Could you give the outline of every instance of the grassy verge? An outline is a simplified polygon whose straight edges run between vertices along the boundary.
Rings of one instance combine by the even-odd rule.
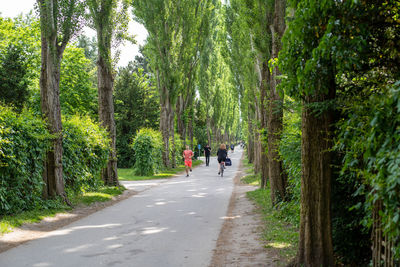
[[[258,175],[254,174],[250,174],[241,178],[241,181],[246,184],[257,186],[260,186],[261,181],[261,177],[258,173]]]
[[[296,221],[296,214],[292,214],[288,212],[286,207],[276,208],[273,207],[271,201],[269,188],[266,189],[259,189],[247,193],[248,198],[255,202],[261,215],[262,215],[264,223],[264,227],[262,236],[266,243],[266,247],[278,254],[281,260],[281,265],[283,266],[296,256],[298,241],[298,229],[287,222]],[[247,164],[246,176],[242,177],[241,181],[247,184],[259,186],[261,177],[259,175],[255,175],[251,164],[244,160],[244,167]],[[291,205],[295,203],[287,203]]]
[[[44,202],[44,206],[40,207],[30,211],[25,211],[18,214],[13,215],[9,215],[1,217],[0,222],[0,235],[10,232],[15,228],[21,226],[22,224],[26,224],[39,222],[46,217],[54,217],[58,213],[67,211],[72,209],[68,206],[59,199],[57,200],[49,200]],[[71,203],[75,206],[80,205],[84,205],[88,206],[96,202],[104,202],[112,199],[112,197],[122,194],[125,188],[121,187],[102,187],[97,190],[93,192],[88,192],[78,195],[76,195],[70,198]]]
[[[120,180],[132,181],[157,179],[170,178],[181,172],[183,172],[185,169],[184,165],[178,165],[177,168],[169,169],[164,170],[159,173],[152,176],[139,176],[135,175],[135,172],[133,168],[122,169],[118,169],[118,175]],[[203,163],[203,161],[199,160],[194,160],[193,163],[193,167],[197,166]]]
[[[259,189],[247,193],[248,197],[256,203],[259,208],[259,210],[263,217],[265,227],[263,233],[263,238],[267,243],[266,247],[274,250],[278,252],[281,258],[287,262],[294,258],[296,254],[297,250],[298,238],[298,229],[285,222],[281,217],[280,212],[273,208],[271,202],[269,189]]]

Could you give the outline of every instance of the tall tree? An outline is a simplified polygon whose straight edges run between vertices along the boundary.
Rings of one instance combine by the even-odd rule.
[[[283,126],[283,92],[278,93],[277,87],[279,83],[280,72],[276,64],[273,65],[271,74],[269,88],[268,123],[267,127],[268,139],[268,174],[270,182],[272,203],[285,199],[287,182],[284,174],[282,162],[279,152],[279,147]],[[286,0],[275,0],[273,8],[273,16],[270,28],[272,40],[271,49],[271,64],[278,58],[279,51],[281,50],[281,39],[285,30],[285,26]]]
[[[114,88],[114,73],[111,50],[111,47],[116,37],[121,37],[123,31],[127,28],[128,18],[126,12],[128,5],[127,1],[117,0],[87,0],[93,25],[97,33],[98,57],[97,63],[98,79],[98,93],[99,115],[99,119],[102,124],[109,132],[111,140],[111,150],[109,160],[105,168],[102,173],[102,179],[106,185],[118,185],[117,161],[116,150],[116,132],[114,114],[113,92]]]
[[[41,26],[41,54],[42,62],[40,79],[41,97],[41,108],[43,116],[46,120],[50,131],[54,136],[52,144],[52,148],[47,154],[43,176],[45,187],[43,193],[44,197],[52,197],[59,195],[63,197],[67,200],[65,193],[62,166],[62,133],[61,112],[59,94],[60,70],[63,53],[70,39],[73,35],[81,26],[80,19],[83,12],[83,6],[79,0],[68,0],[64,1],[52,0],[38,0]]]
[[[335,3],[331,1],[314,1],[301,1],[297,4],[294,19],[289,25],[283,40],[283,48],[279,58],[280,65],[287,75],[288,79],[283,84],[288,94],[302,101],[302,122],[301,153],[302,161],[301,194],[300,229],[299,247],[294,266],[334,266],[332,238],[331,217],[332,142],[333,128],[333,103],[336,92],[334,65],[330,51],[331,40],[329,38],[332,34],[331,30],[335,20],[330,17],[336,14]],[[313,25],[305,28],[304,24]]]

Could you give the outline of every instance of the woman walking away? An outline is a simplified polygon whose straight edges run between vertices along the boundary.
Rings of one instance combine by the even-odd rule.
[[[209,166],[209,163],[211,150],[210,146],[207,144],[204,148],[204,154],[206,161],[206,166]]]
[[[222,173],[220,172],[224,172],[223,171],[222,169],[227,156],[227,151],[226,146],[225,144],[221,144],[217,152],[217,157],[219,165],[218,175]]]
[[[190,146],[186,145],[186,150],[183,151],[183,156],[185,161],[186,175],[187,173],[186,177],[189,177],[189,168],[191,173],[192,169],[192,163],[193,151],[189,149],[189,147]]]

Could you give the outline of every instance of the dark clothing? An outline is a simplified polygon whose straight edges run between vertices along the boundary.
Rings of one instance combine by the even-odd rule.
[[[219,163],[224,162],[225,162],[227,155],[227,151],[224,149],[218,149],[217,155],[218,161]]]
[[[209,156],[210,154],[211,149],[207,144],[204,148],[204,152],[206,156]]]
[[[206,145],[204,148],[204,152],[206,160],[206,166],[209,166],[210,156],[211,150],[210,146]]]

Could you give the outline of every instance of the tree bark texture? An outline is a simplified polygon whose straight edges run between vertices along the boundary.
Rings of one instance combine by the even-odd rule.
[[[261,188],[265,188],[269,177],[269,167],[267,151],[267,143],[265,139],[265,136],[267,128],[267,119],[268,117],[266,101],[267,103],[267,93],[270,76],[269,70],[267,65],[265,61],[262,68],[262,80],[260,88],[260,103],[261,107],[260,114],[261,115],[260,120],[261,127],[263,130],[261,136]]]
[[[280,73],[277,66],[274,66],[271,76],[270,83],[268,113],[268,153],[269,175],[271,190],[271,200],[274,205],[277,201],[285,199],[287,182],[286,177],[283,172],[283,165],[279,155],[279,146],[281,138],[281,134],[283,129],[283,97],[280,96],[277,91],[277,87],[279,83],[278,77]],[[281,49],[281,39],[285,30],[285,15],[286,5],[285,0],[275,0],[275,4],[273,22],[271,26],[272,44],[272,52],[271,56],[273,60],[278,57],[278,54]]]
[[[329,109],[319,114],[309,107],[308,104],[333,99],[335,95],[335,88],[331,87],[328,95],[310,96],[306,96],[303,104],[302,119],[302,167],[301,190],[301,211],[299,248],[297,258],[296,266],[325,267],[333,266],[334,261],[333,254],[331,228],[331,209],[330,205],[331,183],[331,154],[330,150],[332,146],[331,136],[332,132],[332,111]]]
[[[41,94],[41,108],[43,116],[47,122],[48,128],[55,137],[52,142],[52,147],[47,153],[43,175],[44,182],[45,182],[43,194],[44,198],[60,195],[65,196],[62,161],[63,150],[62,145],[62,131],[61,112],[59,94],[60,69],[61,57],[57,51],[52,51],[48,44],[48,40],[44,37],[42,32],[42,62],[40,82]]]
[[[116,150],[116,130],[114,116],[113,91],[114,85],[114,79],[111,67],[102,56],[99,52],[98,67],[98,91],[99,113],[99,119],[103,127],[108,131],[111,140],[110,147],[111,145],[111,150],[107,164],[107,165],[102,171],[102,178],[106,186],[107,185],[118,185],[117,161]]]
[[[251,107],[250,102],[249,100],[248,111],[248,136],[247,151],[249,164],[254,162],[254,142],[255,138],[254,131],[254,126],[252,120],[253,120],[251,114]]]
[[[66,43],[60,46],[57,41],[57,26],[53,24],[47,25],[48,21],[54,22],[52,17],[53,13],[47,11],[54,9],[54,2],[45,3],[42,1],[38,1],[40,9],[41,27],[41,70],[40,81],[41,107],[42,115],[46,121],[50,133],[55,136],[52,142],[50,151],[47,152],[43,173],[44,186],[43,193],[43,198],[62,196],[68,202],[66,198],[63,176],[62,155],[63,157],[62,138],[62,127],[60,101],[60,91],[59,87],[61,62]],[[44,6],[48,3],[48,7]]]
[[[170,131],[170,127],[169,125],[170,121],[171,105],[169,99],[169,94],[167,89],[164,85],[162,88],[162,92],[160,95],[160,104],[161,108],[160,117],[160,129],[162,136],[164,145],[163,156],[163,162],[166,167],[171,167],[169,157],[169,145]]]

